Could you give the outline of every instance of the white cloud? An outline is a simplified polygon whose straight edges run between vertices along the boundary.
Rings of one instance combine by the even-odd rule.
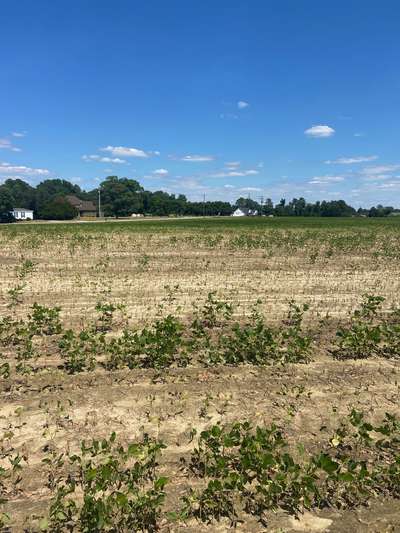
[[[239,188],[238,191],[245,192],[259,192],[263,190],[261,188],[253,187],[241,187],[243,188]]]
[[[0,149],[5,149],[16,152],[20,152],[22,150],[19,148],[14,146],[10,140],[6,138],[0,138]]]
[[[238,177],[254,175],[260,174],[258,170],[251,169],[249,170],[242,170],[244,171],[236,170],[230,170],[216,173],[211,175],[210,177],[216,178],[231,177]]]
[[[400,180],[398,181],[391,181],[383,183],[376,185],[376,188],[381,190],[392,189],[400,189]]]
[[[207,162],[212,161],[216,158],[215,157],[208,155],[191,155],[189,154],[179,158],[179,160],[189,162]]]
[[[314,125],[304,131],[305,135],[315,138],[325,138],[330,137],[335,134],[335,130],[331,127],[327,125]]]
[[[163,168],[161,168],[153,171],[153,174],[160,176],[165,176],[169,174],[168,170]]]
[[[107,163],[124,164],[128,161],[118,158],[103,157],[98,155],[84,155],[83,154],[82,159],[87,162],[94,161],[103,163]]]
[[[397,165],[378,165],[369,167],[365,167],[361,172],[362,174],[370,176],[378,175],[383,174],[390,172],[396,171],[396,170],[400,169],[400,164],[395,164]]]
[[[259,174],[259,171],[257,170],[252,169],[245,171],[245,173],[246,177],[248,175],[255,175]]]
[[[367,156],[343,157],[339,158],[335,160],[328,160],[324,162],[327,164],[344,164],[346,165],[373,161],[379,158],[375,155],[371,155],[373,156]]]
[[[360,171],[361,178],[366,181],[383,181],[391,179],[395,177],[393,174],[396,170],[400,169],[399,163],[394,165],[380,165],[365,167]]]
[[[21,138],[26,136],[27,132],[25,131],[21,131],[23,132],[12,132],[12,136],[17,138]]]
[[[111,146],[107,146],[99,149],[102,151],[108,152],[117,157],[120,156],[127,157],[148,158],[152,154],[159,155],[159,152],[146,152],[140,149],[130,147],[116,146],[118,147]]]
[[[46,176],[50,174],[49,170],[41,168],[33,168],[25,166],[19,165],[11,165],[8,163],[2,162],[4,163],[0,163],[0,175],[8,174],[12,175],[16,174],[25,175]]]
[[[197,179],[193,178],[184,178],[184,179],[177,181],[173,183],[178,186],[191,191],[196,190],[204,190],[206,187],[200,183]]]
[[[361,137],[365,136],[365,134],[361,132],[356,132],[355,134],[354,132],[354,137]]]
[[[308,183],[311,184],[326,185],[332,183],[340,182],[344,181],[345,178],[342,176],[316,176],[311,179]]]
[[[249,103],[245,101],[241,100],[237,102],[237,105],[238,109],[242,110],[243,109],[247,108],[249,105]]]
[[[232,161],[230,162],[226,162],[225,165],[226,168],[236,168],[240,166],[240,161]]]

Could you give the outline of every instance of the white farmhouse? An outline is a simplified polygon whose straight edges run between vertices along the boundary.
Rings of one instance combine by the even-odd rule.
[[[14,208],[12,212],[12,214],[16,220],[33,220],[33,210],[28,209],[24,208]]]
[[[258,213],[258,211],[249,209],[250,208],[240,207],[242,208],[237,208],[232,214],[232,216],[236,217],[239,216],[256,216]]]

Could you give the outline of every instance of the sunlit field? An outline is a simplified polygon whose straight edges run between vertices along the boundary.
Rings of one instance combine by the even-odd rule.
[[[97,531],[100,515],[105,531],[228,531],[324,531],[399,531],[400,441],[399,395],[400,317],[400,218],[252,218],[174,219],[45,224],[41,222],[0,226],[0,522],[6,531]]]

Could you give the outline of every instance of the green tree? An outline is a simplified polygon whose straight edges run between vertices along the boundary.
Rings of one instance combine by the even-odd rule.
[[[144,208],[142,194],[144,190],[136,180],[125,178],[119,178],[116,176],[109,176],[100,184],[101,190],[102,208],[106,216],[116,216],[114,217],[128,216],[134,213],[143,213]]]
[[[62,179],[51,179],[41,182],[36,188],[36,194],[37,214],[39,218],[45,218],[43,215],[46,205],[56,199],[68,195],[75,195],[79,197],[81,196],[82,192],[79,186]]]
[[[285,212],[286,205],[286,201],[283,197],[277,205],[276,203],[275,210],[275,214],[278,216],[284,216]]]
[[[73,219],[77,216],[78,212],[66,199],[62,197],[58,197],[50,201],[42,208],[41,213],[41,218],[48,220],[69,220]]]
[[[22,180],[17,178],[18,179],[7,179],[4,183],[0,188],[9,192],[13,198],[14,203],[13,208],[18,207],[30,209],[35,210],[36,206],[36,192],[35,188],[30,185]]]
[[[272,200],[269,198],[268,197],[262,207],[262,214],[267,215],[272,215],[274,212],[274,206]]]
[[[324,217],[332,217],[351,216],[355,214],[356,212],[354,208],[346,204],[345,200],[329,201],[330,202],[323,201],[321,204],[321,209],[320,214]]]
[[[256,201],[249,198],[245,198],[241,197],[241,198],[237,199],[234,207],[237,208],[247,208],[256,211],[260,214],[261,212],[261,205],[257,202]]]
[[[12,213],[14,201],[13,197],[7,189],[2,189],[0,186],[0,223],[12,222],[16,221]]]

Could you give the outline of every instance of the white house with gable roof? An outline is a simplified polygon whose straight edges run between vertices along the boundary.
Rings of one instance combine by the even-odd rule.
[[[252,210],[248,208],[244,207],[239,207],[241,208],[238,208],[233,212],[231,216],[237,217],[238,216],[242,216],[240,217],[247,216],[254,216],[258,215],[258,211],[256,210]]]
[[[33,210],[28,209],[24,208],[15,208],[12,210],[12,214],[16,220],[33,220],[34,216],[33,215]]]

